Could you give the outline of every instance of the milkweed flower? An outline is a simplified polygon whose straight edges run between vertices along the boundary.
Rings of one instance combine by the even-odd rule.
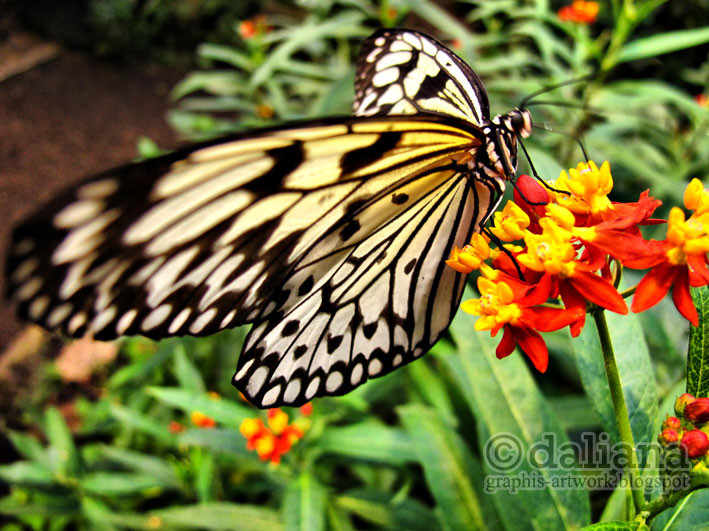
[[[194,411],[191,415],[191,420],[194,425],[198,427],[203,428],[210,429],[216,427],[216,421],[210,417],[198,411]]]
[[[609,199],[614,184],[608,161],[598,166],[591,160],[562,172],[557,179],[545,187],[529,176],[521,175],[515,183],[514,199],[494,216],[490,231],[497,246],[486,236],[477,235],[461,249],[455,247],[447,264],[460,273],[479,272],[478,286],[481,297],[462,302],[463,311],[480,317],[475,325],[477,330],[490,330],[493,337],[501,328],[505,331],[497,350],[498,357],[505,357],[517,346],[527,354],[538,369],[546,370],[548,354],[540,333],[569,326],[572,336],[577,336],[584,326],[586,312],[593,309],[605,309],[621,314],[629,313],[624,299],[632,290],[620,295],[616,286],[621,267],[651,269],[636,288],[631,310],[640,311],[656,304],[672,287],[675,304],[682,315],[696,324],[697,315],[689,293],[689,287],[709,284],[707,253],[709,249],[709,194],[698,180],[691,181],[684,195],[685,208],[695,211],[688,219],[680,208],[673,209],[667,221],[650,217],[662,203],[643,191],[636,202],[619,203]],[[645,240],[639,226],[667,223],[666,241]],[[559,298],[564,309],[553,306]]]
[[[598,2],[593,1],[575,0],[571,5],[565,6],[559,9],[557,13],[558,18],[563,21],[569,21],[584,24],[590,24],[596,21],[599,10],[599,6]]]
[[[266,424],[259,418],[248,418],[243,420],[240,426],[240,431],[247,441],[247,449],[255,451],[261,460],[270,461],[275,464],[280,463],[282,455],[286,454],[296,442],[303,438],[307,423],[299,422],[301,418],[290,424],[288,414],[279,408],[268,409]]]
[[[683,210],[675,206],[670,212],[667,223],[667,238],[663,241],[651,241],[644,256],[628,262],[629,267],[651,269],[638,284],[631,308],[635,312],[643,311],[655,305],[672,289],[673,302],[680,313],[695,326],[698,326],[698,315],[690,294],[690,285],[699,286],[709,284],[709,271],[707,267],[707,253],[709,249],[709,199],[699,180],[695,179],[689,185],[685,194],[685,206],[696,211],[687,219]]]
[[[482,297],[464,301],[460,307],[465,312],[479,317],[475,324],[475,330],[490,330],[493,337],[503,328],[503,337],[496,351],[497,358],[502,358],[510,355],[517,345],[525,353],[540,372],[545,372],[548,365],[548,350],[538,331],[546,332],[560,329],[576,321],[580,316],[578,311],[543,307],[538,305],[547,300],[551,288],[549,277],[535,290],[531,285],[526,289],[515,289],[503,280],[496,282],[481,276],[478,280],[478,288]]]

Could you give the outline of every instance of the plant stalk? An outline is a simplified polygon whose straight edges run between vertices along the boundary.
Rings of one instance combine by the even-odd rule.
[[[636,513],[640,513],[646,505],[642,488],[637,487],[634,479],[640,476],[638,460],[627,408],[613,349],[609,331],[604,311],[600,310],[592,313],[598,331],[604,363],[616,420],[623,446],[628,450],[626,470],[635,507]]]

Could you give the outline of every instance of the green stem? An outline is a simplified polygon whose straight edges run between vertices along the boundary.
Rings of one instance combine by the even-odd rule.
[[[642,511],[646,503],[643,494],[643,489],[635,485],[635,478],[640,476],[637,454],[630,424],[628,412],[617,366],[604,310],[600,310],[592,313],[598,330],[606,373],[618,428],[623,446],[629,450],[627,458],[627,472],[636,512]]]

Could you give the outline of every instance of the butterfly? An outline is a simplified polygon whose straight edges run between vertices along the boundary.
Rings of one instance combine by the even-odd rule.
[[[454,245],[465,245],[496,209],[506,184],[516,173],[518,137],[528,137],[532,126],[528,111],[519,109],[491,118],[484,85],[468,65],[438,41],[414,30],[379,30],[364,42],[357,63],[353,117],[326,119],[255,131],[203,143],[89,178],[61,194],[14,230],[6,267],[9,293],[21,317],[75,338],[89,333],[102,341],[135,334],[157,339],[181,335],[206,335],[251,322],[232,383],[260,408],[302,404],[318,396],[339,395],[420,357],[432,347],[448,327],[462,297],[465,277],[443,264]]]

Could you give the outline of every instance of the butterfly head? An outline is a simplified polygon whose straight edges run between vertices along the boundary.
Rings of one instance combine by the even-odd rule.
[[[491,121],[493,126],[486,130],[488,137],[487,151],[490,162],[494,168],[494,172],[501,176],[506,180],[514,180],[517,164],[517,137],[526,138],[530,135],[532,127],[531,115],[528,110],[517,108],[504,115],[497,115]]]

